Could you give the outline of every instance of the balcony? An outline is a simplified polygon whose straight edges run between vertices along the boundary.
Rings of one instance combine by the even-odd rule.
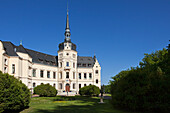
[[[70,66],[66,66],[65,68],[64,66],[64,70],[70,70],[72,68]]]

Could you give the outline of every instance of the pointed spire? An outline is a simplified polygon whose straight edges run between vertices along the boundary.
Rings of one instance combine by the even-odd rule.
[[[67,10],[67,18],[66,25],[66,29],[69,29],[69,19],[68,12],[68,8]]]
[[[71,33],[70,33],[69,20],[68,6],[68,0],[67,3],[67,16],[66,23],[65,36],[65,41],[68,41],[66,42],[71,41],[70,38]]]

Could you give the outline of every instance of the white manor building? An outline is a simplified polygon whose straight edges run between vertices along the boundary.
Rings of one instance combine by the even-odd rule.
[[[22,44],[18,46],[17,46],[10,42],[6,41],[1,41],[0,39],[0,69],[3,73],[7,73],[14,76],[22,81],[30,90],[37,86],[38,85],[43,84],[41,83],[46,84],[48,83],[53,86],[58,90],[58,94],[63,94],[63,92],[69,91],[69,92],[74,94],[78,93],[79,89],[85,86],[91,85],[95,85],[99,87],[100,89],[101,85],[101,67],[98,61],[94,55],[94,57],[90,57],[78,56],[77,53],[76,49],[76,45],[71,42],[70,35],[71,35],[69,26],[68,11],[67,13],[67,17],[65,33],[65,38],[64,42],[59,44],[58,56],[54,56],[43,53],[25,48],[24,48]]]

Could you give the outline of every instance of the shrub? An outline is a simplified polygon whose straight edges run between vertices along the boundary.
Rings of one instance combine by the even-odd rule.
[[[31,94],[29,90],[25,84],[24,84],[20,81],[14,77],[8,74],[3,74],[1,71],[0,73],[0,112],[1,112],[5,111],[3,112],[9,111],[7,112],[20,110],[22,109],[28,106],[28,105],[30,101],[30,96]]]
[[[133,111],[142,111],[163,112],[168,112],[170,109],[170,103],[169,105],[170,97],[170,89],[169,91],[170,83],[170,74],[168,74],[168,70],[170,70],[167,63],[168,63],[168,59],[167,55],[166,50],[165,50],[154,53],[150,55],[148,54],[144,57],[143,62],[141,67],[131,68],[131,70],[123,71],[114,77],[113,76],[114,81],[111,84],[112,104],[117,107],[124,108],[126,108]],[[161,54],[165,52],[165,54]],[[158,57],[155,56],[157,55]]]
[[[88,85],[90,86],[86,86],[82,88],[80,88],[79,93],[81,95],[94,96],[98,96],[100,94],[100,90],[99,87],[98,87],[94,85]]]
[[[34,88],[34,94],[37,94],[42,97],[55,97],[57,95],[57,91],[54,86],[53,88],[51,85],[47,84],[40,84],[42,85],[38,85],[38,86]]]

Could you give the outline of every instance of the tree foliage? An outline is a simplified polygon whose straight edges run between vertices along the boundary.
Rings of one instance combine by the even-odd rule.
[[[55,97],[57,95],[57,91],[54,86],[53,88],[51,85],[47,84],[40,84],[42,85],[38,85],[38,86],[34,88],[34,93],[37,94],[42,97]]]
[[[111,90],[111,86],[109,85],[104,85],[104,93],[106,93],[110,94],[111,93],[110,88]]]
[[[169,61],[170,57],[168,56],[168,52],[166,49],[162,49],[164,50],[157,51],[154,53],[149,54],[145,54],[145,56],[140,63],[140,67],[132,68],[129,70],[120,72],[119,74],[111,78],[114,80],[111,83],[112,104],[115,106],[125,108],[136,111],[136,110],[143,111],[165,112],[167,112],[170,108],[170,74],[169,72],[170,68]]]
[[[4,112],[3,111],[7,112],[16,111],[24,108],[27,107],[30,101],[30,94],[31,94],[29,90],[25,84],[24,84],[20,81],[14,77],[8,74],[3,74],[1,71],[0,74],[0,112]]]
[[[80,95],[93,96],[98,96],[100,94],[100,90],[99,87],[98,87],[94,85],[91,85],[87,86],[80,88],[79,93]]]

